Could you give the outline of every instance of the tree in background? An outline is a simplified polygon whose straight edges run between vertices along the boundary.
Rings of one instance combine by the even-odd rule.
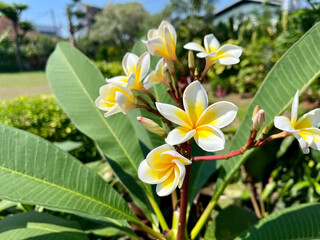
[[[32,27],[31,23],[21,22],[20,23],[20,19],[22,12],[28,8],[28,5],[22,4],[16,4],[14,3],[11,5],[1,2],[0,3],[0,12],[9,19],[13,22],[13,27],[15,34],[15,40],[17,51],[17,64],[19,68],[19,71],[22,71],[21,50],[21,42],[26,32],[32,29]],[[19,32],[19,27],[21,28],[22,27],[23,32],[21,35]]]
[[[91,34],[91,39],[99,39],[99,41],[115,46],[119,46],[123,51],[129,51],[132,47],[143,27],[145,21],[149,15],[145,10],[142,4],[135,2],[128,2],[130,3],[118,4],[109,4],[105,7],[101,13],[96,16],[96,22],[93,26]]]
[[[168,19],[174,26],[176,28],[177,34],[179,37],[179,42],[188,42],[192,41],[199,36],[203,36],[209,33],[213,32],[213,26],[214,12],[216,0],[170,0],[162,12],[167,15],[169,15]],[[178,42],[177,50],[177,54],[179,55],[184,52]]]
[[[66,10],[69,26],[70,41],[73,46],[76,46],[75,34],[85,26],[78,20],[81,20],[85,18],[85,14],[83,11],[79,10],[79,7],[81,0],[72,0],[71,3],[68,4]]]

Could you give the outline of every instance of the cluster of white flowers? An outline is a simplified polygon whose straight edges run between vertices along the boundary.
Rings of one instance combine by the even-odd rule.
[[[181,98],[181,103],[179,107],[164,103],[154,102],[157,113],[178,126],[166,134],[164,129],[157,128],[156,124],[147,119],[140,117],[139,120],[145,127],[153,132],[165,137],[166,144],[158,147],[150,152],[145,160],[141,162],[138,171],[139,178],[146,183],[157,184],[157,192],[161,197],[173,192],[177,186],[181,187],[186,173],[185,166],[191,164],[190,160],[178,153],[173,146],[182,144],[193,138],[198,145],[207,152],[215,152],[225,148],[225,136],[220,129],[228,125],[235,119],[238,109],[234,104],[226,101],[221,101],[208,106],[208,97],[206,91],[198,80],[193,78],[191,83],[186,87]],[[97,107],[106,112],[105,118],[121,111],[124,115],[134,108],[144,106],[138,103],[140,91],[149,93],[147,89],[151,88],[158,83],[162,83],[172,87],[172,83],[168,76],[174,72],[174,65],[179,63],[176,53],[176,46],[177,36],[174,27],[164,20],[157,29],[148,30],[148,40],[142,42],[147,46],[148,52],[143,53],[140,57],[128,52],[124,57],[122,63],[125,76],[117,76],[106,80],[107,84],[100,88],[100,95],[96,101]],[[310,147],[320,150],[320,132],[319,128],[320,118],[320,109],[314,110],[297,120],[298,92],[293,102],[291,121],[284,117],[275,117],[275,127],[294,135],[298,140],[304,153],[308,153]],[[191,42],[184,45],[184,49],[198,51],[197,57],[206,59],[205,73],[214,63],[228,65],[237,64],[242,53],[242,48],[231,44],[221,46],[212,33],[204,37],[204,47],[197,43]],[[264,111],[260,110],[258,114],[253,118],[253,124],[255,131],[259,131],[265,119]],[[150,66],[150,55],[161,57],[155,69],[148,75]]]

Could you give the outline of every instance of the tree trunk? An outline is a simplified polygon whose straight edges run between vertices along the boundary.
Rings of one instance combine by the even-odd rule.
[[[15,33],[15,41],[17,50],[17,54],[16,59],[18,67],[20,72],[24,69],[22,67],[21,54],[20,43],[18,29],[18,22],[15,22],[14,20],[13,24]]]

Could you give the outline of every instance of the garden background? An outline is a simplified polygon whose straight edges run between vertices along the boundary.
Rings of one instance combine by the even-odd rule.
[[[177,54],[187,66],[187,52],[182,50],[183,44],[192,41],[201,43],[202,37],[213,32],[221,43],[230,43],[238,45],[243,48],[240,64],[231,66],[215,65],[209,72],[205,86],[211,103],[221,100],[231,101],[238,105],[239,111],[236,121],[224,131],[231,140],[254,95],[269,71],[287,50],[320,19],[320,1],[230,1],[229,5],[217,8],[218,2],[213,0],[170,0],[160,12],[150,14],[140,2],[131,2],[105,5],[102,9],[74,0],[66,4],[64,9],[68,35],[59,36],[56,26],[44,35],[32,22],[21,20],[24,13],[28,9],[27,5],[0,2],[0,33],[4,36],[0,44],[0,123],[22,129],[47,139],[70,153],[96,171],[118,191],[126,197],[127,193],[97,148],[94,142],[79,131],[63,111],[52,94],[44,72],[47,60],[58,42],[69,41],[95,63],[106,78],[123,74],[121,61],[125,53],[133,50],[135,42],[144,38],[148,29],[157,28],[164,18],[174,25],[178,36]],[[262,206],[263,216],[296,204],[310,202],[320,202],[320,153],[312,150],[307,156],[301,153],[297,143],[291,139],[274,142],[251,158],[244,164],[249,176],[242,176],[239,171],[218,202],[218,211],[224,210],[216,220],[215,236],[219,239],[227,239],[241,232],[244,226],[235,226],[222,220],[230,215],[252,219],[252,224],[257,221],[252,205],[249,192],[246,186],[249,181]],[[299,115],[320,106],[320,82],[318,78],[303,94]],[[195,200],[194,214],[200,213],[212,196],[218,174],[215,172]],[[35,206],[1,200],[0,205],[0,218],[4,219],[12,213],[21,213],[33,210]],[[108,228],[90,233],[91,239],[117,239],[124,234],[116,229]],[[64,218],[75,219],[71,214],[60,213]],[[12,7],[12,15],[8,15],[8,7]]]

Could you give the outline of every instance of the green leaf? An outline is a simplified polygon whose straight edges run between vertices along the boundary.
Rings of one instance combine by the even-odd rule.
[[[252,225],[258,222],[259,219],[253,214],[244,209],[234,205],[231,205],[221,211],[217,217],[213,221],[209,223],[205,235],[205,240],[210,240],[215,239],[224,240],[231,239],[241,233]]]
[[[127,117],[121,113],[115,115],[108,118],[103,117],[103,113],[95,106],[95,101],[99,94],[99,90],[102,85],[106,84],[104,78],[96,67],[80,52],[74,48],[68,43],[59,43],[48,61],[46,72],[51,87],[59,103],[77,128],[95,141],[103,152],[108,158],[110,164],[116,174],[130,193],[135,202],[144,212],[150,218],[151,212],[151,208],[149,204],[147,195],[152,198],[151,186],[145,184],[138,178],[137,173],[138,166],[144,157],[141,151],[139,143],[133,128]]]
[[[320,76],[320,44],[317,43],[320,36],[320,24],[318,23],[312,28],[295,44],[289,49],[275,65],[269,73],[258,91],[254,99],[251,103],[244,119],[239,127],[229,150],[235,150],[241,148],[246,142],[249,136],[251,125],[251,119],[253,110],[256,105],[265,110],[266,116],[266,124],[272,125],[274,117],[282,114],[290,105],[297,90],[299,89],[301,93],[316,79]],[[210,208],[212,210],[219,197],[240,167],[245,161],[247,157],[252,151],[252,149],[242,156],[234,157],[226,161],[222,162],[216,189],[211,201]],[[199,232],[199,226],[197,226],[193,232],[192,236],[195,237]],[[208,218],[209,211],[206,212]]]
[[[8,34],[11,29],[11,27],[7,27],[4,31],[4,33],[3,31],[0,35],[0,43],[6,38]]]
[[[78,142],[67,140],[69,141],[59,142],[54,142],[55,145],[61,149],[68,152],[72,151],[82,146],[83,144],[82,142]]]
[[[79,161],[70,155],[49,142],[39,137],[23,131],[1,124],[0,129],[0,198],[12,201],[44,206],[46,207],[60,209],[67,212],[77,213],[77,212],[91,215],[119,219],[137,221],[137,219],[129,208],[125,200],[97,174],[85,166]]]
[[[265,218],[261,220],[256,224],[240,235],[236,240],[244,239],[249,240],[275,239],[280,240],[287,240],[291,239],[300,240],[309,239],[307,240],[316,239],[320,239],[320,203],[309,203],[307,204],[303,204],[292,207],[276,212]]]
[[[5,200],[1,200],[0,205],[0,212],[7,209],[12,207],[17,206],[18,203],[10,201]]]
[[[85,240],[89,239],[85,233],[81,230],[79,224],[73,221],[68,221],[62,218],[43,213],[33,212],[29,212],[25,213],[17,214],[7,217],[0,221],[0,239],[34,239],[45,240],[49,239],[56,240],[62,239],[79,240]]]

